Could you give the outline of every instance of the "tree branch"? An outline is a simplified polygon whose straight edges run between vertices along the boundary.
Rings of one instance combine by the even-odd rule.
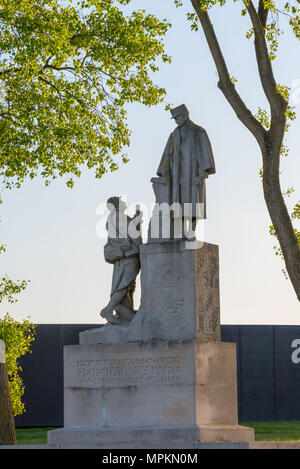
[[[50,86],[55,89],[55,90],[58,94],[61,100],[62,98],[61,93],[59,89],[52,83],[46,79],[40,76],[38,76],[38,79],[44,82]]]
[[[269,10],[268,8],[265,8],[264,0],[261,0],[259,1],[258,14],[262,27],[264,28],[264,31],[267,25],[267,22]],[[264,33],[265,35],[265,30]]]
[[[61,67],[57,67],[50,64],[45,64],[43,68],[44,69],[50,68],[51,69],[58,71],[66,70],[67,71],[73,71],[76,69],[73,67],[69,66]]]
[[[62,92],[69,95],[70,96],[81,106],[84,108],[88,108],[87,107],[84,101],[79,98],[68,90],[66,89],[60,89],[55,85],[43,77],[39,76],[38,77],[38,78],[50,86],[55,89],[55,90],[58,94],[61,100],[62,98]]]
[[[200,0],[191,0],[193,6],[199,18],[217,69],[219,77],[218,87],[223,93],[225,97],[232,107],[240,121],[247,127],[257,140],[260,146],[264,145],[266,132],[264,128],[247,107],[241,98],[232,82],[217,38],[214,29],[207,12],[202,10]]]
[[[53,57],[54,56],[49,56],[46,61],[43,67],[42,68],[43,71],[48,66],[50,61]]]
[[[271,112],[274,117],[282,119],[285,114],[287,103],[283,96],[277,92],[277,84],[274,76],[264,31],[260,18],[251,0],[246,0],[245,3],[247,9],[254,29],[255,39],[254,43],[255,47],[256,55],[260,78],[265,94],[269,102],[271,108]]]
[[[9,73],[14,72],[18,72],[22,70],[21,68],[13,67],[12,68],[6,69],[1,70],[0,72],[0,76],[2,76]]]

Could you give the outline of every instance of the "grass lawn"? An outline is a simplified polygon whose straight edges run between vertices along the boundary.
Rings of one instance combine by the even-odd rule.
[[[54,428],[47,427],[44,427],[40,428],[17,428],[16,430],[17,444],[20,445],[28,445],[35,444],[37,445],[42,444],[46,444],[47,442],[47,433],[49,430],[53,430]]]
[[[241,425],[251,427],[255,429],[255,441],[300,441],[300,421],[273,421],[271,422],[243,422],[239,424]]]
[[[255,441],[300,441],[300,421],[276,421],[274,422],[242,422],[240,425],[251,427],[255,429]],[[17,444],[21,445],[40,444],[47,444],[47,432],[55,428],[44,427],[42,428],[22,428],[16,429],[17,439]]]

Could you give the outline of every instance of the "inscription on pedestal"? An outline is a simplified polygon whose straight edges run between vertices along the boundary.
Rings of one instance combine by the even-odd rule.
[[[170,384],[179,384],[183,381],[182,374],[183,363],[181,357],[163,357],[155,358],[150,357],[146,358],[134,358],[95,360],[79,360],[74,362],[75,374],[74,373],[75,382],[72,386],[87,387],[104,387],[127,386]]]

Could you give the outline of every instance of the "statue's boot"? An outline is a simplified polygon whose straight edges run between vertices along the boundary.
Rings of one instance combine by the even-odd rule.
[[[100,316],[107,320],[110,324],[118,325],[122,323],[121,322],[116,316],[114,316],[113,312],[109,311],[107,311],[104,309],[103,309],[100,314]]]

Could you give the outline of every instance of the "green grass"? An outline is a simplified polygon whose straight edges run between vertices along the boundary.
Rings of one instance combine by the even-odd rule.
[[[242,422],[240,425],[251,427],[255,429],[255,441],[300,441],[300,421],[276,421],[274,422]],[[16,429],[17,437],[17,445],[43,444],[47,444],[47,432],[55,428],[44,427],[42,428],[22,428]]]
[[[47,433],[49,430],[53,430],[55,428],[49,427],[44,427],[42,428],[17,428],[16,430],[17,444],[20,445],[33,445],[46,444],[47,442]]]
[[[255,429],[255,441],[300,441],[300,421],[274,421],[272,422],[243,422],[239,424],[241,425],[251,427]]]

